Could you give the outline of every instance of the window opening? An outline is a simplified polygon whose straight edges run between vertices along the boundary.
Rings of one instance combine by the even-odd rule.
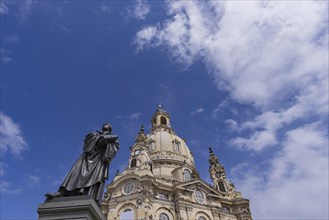
[[[165,213],[161,213],[159,217],[159,220],[169,220],[169,216]]]
[[[166,118],[162,116],[160,120],[160,121],[162,125],[166,125],[167,123],[167,122]]]
[[[150,141],[148,144],[150,150],[154,150],[154,141]]]
[[[184,180],[187,181],[191,180],[192,178],[191,172],[187,169],[184,169],[184,174],[183,172],[184,178]]]
[[[168,195],[167,194],[159,193],[159,198],[164,200],[168,200]]]
[[[131,166],[129,167],[133,168],[131,167],[136,167],[137,161],[137,159],[135,158],[131,160]]]
[[[135,219],[133,217],[133,210],[129,209],[126,209],[125,212],[124,210],[120,216],[120,220],[131,220]]]
[[[180,151],[180,147],[178,142],[176,141],[173,142],[174,148],[175,151]]]
[[[218,183],[218,187],[221,192],[226,192],[226,190],[223,182],[221,181],[219,182]]]

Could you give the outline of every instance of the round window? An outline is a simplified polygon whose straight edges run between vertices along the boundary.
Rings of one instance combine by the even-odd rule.
[[[131,193],[132,193],[135,187],[134,183],[133,182],[129,182],[125,184],[123,188],[123,192],[126,196],[127,195]]]
[[[197,202],[201,204],[204,203],[204,196],[202,192],[198,190],[195,190],[194,195]]]
[[[165,213],[161,213],[159,217],[159,220],[169,220],[169,216]]]

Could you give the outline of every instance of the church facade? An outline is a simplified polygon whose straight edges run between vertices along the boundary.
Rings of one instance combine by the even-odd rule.
[[[212,184],[207,183],[201,179],[194,163],[194,158],[188,147],[183,139],[177,136],[170,124],[170,115],[159,106],[151,119],[152,127],[149,134],[145,134],[143,126],[141,128],[134,144],[130,149],[129,166],[122,173],[118,173],[110,184],[106,188],[105,197],[102,203],[102,210],[108,220],[140,219],[147,220],[250,220],[252,219],[249,207],[249,200],[242,197],[241,193],[236,191],[232,182],[227,180],[224,166],[221,164],[211,148],[209,148],[209,173],[212,180]]]

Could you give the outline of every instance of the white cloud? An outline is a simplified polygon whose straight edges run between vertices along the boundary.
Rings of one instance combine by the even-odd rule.
[[[128,14],[129,17],[134,18],[138,20],[144,20],[149,13],[150,11],[150,6],[147,1],[143,0],[136,0],[133,6],[128,8],[127,10]]]
[[[137,34],[135,42],[137,45],[138,50],[140,50],[147,46],[152,45],[153,42],[151,42],[154,38],[157,32],[157,28],[155,27],[149,26],[151,27],[147,27],[139,31]]]
[[[328,93],[328,2],[324,1],[172,1],[167,3],[169,18],[155,25],[148,25],[138,32],[134,41],[138,49],[164,47],[168,50],[173,60],[188,66],[197,60],[203,61],[209,73],[213,76],[218,89],[229,92],[229,100],[254,108],[253,116],[248,113],[248,119],[240,124],[233,118],[226,120],[227,124],[241,136],[231,140],[232,146],[245,150],[261,153],[271,147],[276,152],[259,163],[270,161],[270,168],[248,167],[246,174],[236,182],[251,199],[253,218],[296,218],[301,219],[328,218],[328,180],[327,135]],[[221,103],[213,112],[212,116],[217,119],[226,103]],[[310,200],[315,202],[310,205]]]
[[[16,123],[8,116],[0,112],[0,139],[1,143],[0,148],[2,154],[4,154],[8,152],[12,154],[14,156],[21,156],[21,155],[27,148],[27,144],[23,137],[22,132],[20,126]]]
[[[328,171],[328,138],[326,132],[316,124],[312,124],[292,130],[288,132],[282,144],[282,149],[269,161],[270,165],[268,169],[264,169],[265,166],[255,168],[247,164],[241,164],[235,167],[232,172],[234,175],[235,182],[240,182],[238,190],[250,199],[254,218],[267,219],[319,219],[328,218]]]
[[[324,118],[328,111],[328,3],[316,1],[299,2],[275,1],[263,2],[259,1],[233,2],[202,2],[188,1],[186,2],[170,2],[168,6],[171,17],[159,25],[149,26],[144,28],[136,34],[135,42],[138,48],[166,46],[176,61],[189,65],[196,59],[200,59],[204,61],[216,81],[218,88],[229,91],[232,99],[242,104],[251,104],[260,111],[260,115],[242,125],[242,128],[249,128],[252,132],[246,137],[239,137],[231,142],[235,146],[246,149],[260,151],[277,144],[277,131],[297,120],[304,120],[314,116]],[[215,119],[222,106],[212,112]]]
[[[317,84],[327,79],[327,36],[325,31],[327,27],[327,2],[284,2],[278,1],[262,2],[258,1],[238,2],[199,2],[189,1],[187,2],[169,2],[169,11],[171,18],[165,21],[162,25],[148,26],[137,33],[135,41],[139,48],[158,46],[162,45],[167,47],[172,55],[179,61],[189,65],[196,59],[201,58],[210,67],[220,89],[225,88],[230,91],[233,98],[238,101],[252,104],[263,109],[272,108],[286,98],[291,98],[291,94],[302,93],[308,84]]]
[[[231,131],[239,131],[239,127],[238,122],[232,119],[229,119],[225,120],[225,123]]]

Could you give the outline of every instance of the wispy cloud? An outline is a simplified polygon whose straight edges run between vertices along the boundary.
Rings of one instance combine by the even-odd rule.
[[[27,183],[26,183],[29,188],[33,188],[39,184],[40,182],[40,177],[38,176],[29,174],[27,177]]]
[[[168,90],[169,88],[169,87],[163,84],[159,84],[158,86],[160,86],[158,87],[164,90]]]
[[[0,48],[0,62],[6,64],[11,61],[12,61],[12,58],[10,57],[11,51],[7,49],[3,48]]]
[[[3,178],[0,179],[0,192],[6,194],[17,194],[21,192],[27,190],[25,189],[30,189],[35,187],[39,185],[40,183],[41,178],[39,176],[28,174],[24,179],[24,177],[22,178],[24,182],[24,186],[16,184],[20,181],[16,181],[15,184],[6,180]]]
[[[17,17],[20,24],[25,24],[28,19],[28,18],[32,13],[33,8],[37,6],[38,5],[42,4],[42,1],[34,0],[15,1],[7,0],[3,0],[1,1],[0,2],[0,15],[6,15],[4,14],[15,13],[13,14]]]
[[[141,113],[140,112],[137,112],[133,113],[128,117],[129,119],[138,120],[141,115]]]
[[[201,114],[203,111],[204,113],[204,108],[199,108],[195,110],[190,113],[191,116]]]
[[[17,15],[21,24],[25,24],[28,18],[31,14],[32,13],[32,9],[37,5],[38,1],[34,0],[26,0],[24,1],[20,1],[18,4],[18,10],[16,15]]]
[[[138,50],[157,47],[166,48],[175,61],[187,66],[198,60],[204,61],[218,88],[229,92],[230,100],[239,104],[248,105],[254,109],[254,114],[240,123],[234,118],[226,119],[226,123],[242,135],[230,141],[233,147],[244,150],[261,153],[272,147],[276,153],[269,159],[273,162],[267,172],[274,175],[287,168],[287,173],[278,174],[285,182],[281,181],[282,187],[274,181],[270,181],[265,184],[268,188],[250,188],[249,192],[254,193],[252,205],[255,218],[327,218],[328,195],[328,162],[327,153],[323,152],[327,145],[323,140],[328,139],[327,117],[328,109],[328,2],[324,1],[179,1],[167,2],[169,18],[162,22],[145,27],[136,34],[135,43]],[[261,186],[270,176],[264,172],[257,172],[257,167],[251,167],[244,183],[250,182],[248,186]],[[302,201],[308,200],[317,194],[317,202],[314,208],[303,211],[289,198],[298,198]],[[307,159],[320,160],[315,163],[308,163],[308,171],[302,175],[304,168],[290,149],[309,154]],[[309,188],[312,181],[320,182],[312,192],[304,190],[302,195],[290,187],[297,185],[296,189]],[[264,197],[274,197],[277,205],[261,204]],[[213,118],[218,118],[219,113],[224,106],[220,106],[213,110]],[[323,177],[312,172],[320,168],[327,174]],[[302,176],[292,178],[294,174]],[[315,141],[312,145],[309,140]],[[299,159],[304,157],[300,154]]]
[[[0,152],[3,160],[5,155],[9,153],[17,159],[22,157],[22,153],[27,149],[28,145],[23,136],[21,128],[17,123],[13,121],[14,120],[0,111]],[[23,187],[15,185],[15,186],[10,182],[4,179],[6,172],[5,168],[10,165],[0,161],[0,192],[6,194],[15,194],[19,193],[23,191]]]
[[[65,32],[68,33],[70,32],[69,28],[66,27],[62,25],[60,25],[60,29]]]
[[[4,15],[9,13],[9,11],[8,7],[5,3],[5,1],[0,1],[0,15]]]
[[[4,162],[0,161],[0,177],[4,176],[6,172],[5,169],[6,164]]]
[[[4,42],[11,43],[15,43],[19,41],[18,36],[16,33],[13,33],[9,35],[4,37]]]
[[[93,9],[93,12],[97,15],[101,14],[102,13],[110,13],[112,10],[110,6],[102,5],[98,7]]]
[[[19,157],[26,150],[28,146],[27,143],[24,138],[21,129],[21,127],[16,123],[8,116],[1,112],[0,113],[0,144],[1,142],[0,148],[1,152],[3,155],[8,152],[12,154],[13,156],[17,156]]]
[[[3,180],[2,178],[0,181],[0,192],[4,194],[17,194],[23,191],[24,190],[20,187],[13,187],[11,183]]]
[[[128,17],[133,18],[139,20],[144,20],[149,13],[151,9],[151,8],[147,1],[143,0],[136,0],[132,6],[127,8],[127,11]]]
[[[233,114],[236,115],[238,114],[238,111],[234,108],[232,106],[232,102],[228,99],[226,99],[222,101],[212,110],[211,115],[212,118],[219,121],[221,121],[224,119],[221,119],[221,115],[228,110]]]
[[[134,112],[128,115],[115,115],[114,118],[120,121],[120,125],[126,132],[126,133],[132,137],[135,137],[138,133],[139,129],[141,125],[139,120],[142,114],[143,113],[138,112]]]
[[[158,103],[155,104],[158,104],[163,105],[167,110],[171,110],[170,109],[173,104],[175,100],[175,94],[176,92],[174,88],[170,85],[162,84],[158,84],[158,93],[156,97],[156,99]]]

